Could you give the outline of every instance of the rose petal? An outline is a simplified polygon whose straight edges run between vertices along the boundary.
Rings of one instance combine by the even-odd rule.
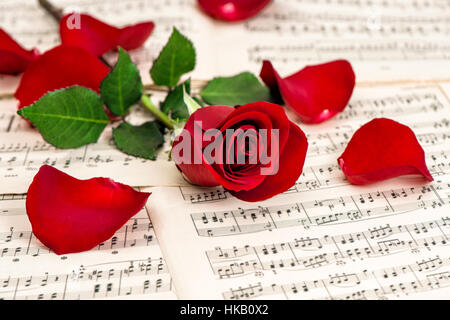
[[[281,106],[266,102],[256,102],[237,107],[237,109],[225,119],[221,129],[222,133],[226,129],[231,127],[239,121],[249,121],[253,123],[258,123],[258,129],[267,129],[267,136],[270,137],[272,128],[279,130],[279,150],[283,150],[288,138],[289,132],[290,122]],[[212,166],[215,170],[211,171],[217,181],[228,190],[238,191],[245,190],[251,190],[261,183],[266,177],[259,174],[250,175],[250,174],[233,179],[228,175],[222,166],[217,164]],[[270,145],[266,147],[270,148]]]
[[[408,127],[390,119],[382,118],[378,118],[367,123],[355,132],[344,152],[338,159],[339,164],[350,183],[359,185],[366,184],[408,174],[421,174],[428,180],[433,182],[433,178],[428,170],[426,165],[424,152],[417,139],[413,131]]]
[[[38,49],[27,50],[22,47],[8,34],[0,28],[0,74],[16,74],[24,71],[32,61],[36,59],[39,55]]]
[[[74,253],[91,249],[108,239],[145,205],[150,193],[138,192],[127,186],[105,178],[94,178],[87,180],[78,180],[50,166],[45,165],[40,168],[29,188],[26,203],[26,209],[35,236],[45,245],[58,254]]]
[[[264,181],[255,188],[249,191],[230,191],[234,196],[242,200],[252,202],[265,200],[273,196],[286,191],[295,184],[302,172],[308,146],[307,138],[301,129],[295,124],[290,121],[290,127],[288,140],[280,156],[279,169],[276,175],[267,175]]]
[[[41,98],[47,92],[75,85],[83,86],[99,92],[99,87],[102,80],[111,71],[98,58],[92,55],[87,51],[81,48],[66,46],[60,46],[48,51],[32,62],[22,76],[19,86],[16,91],[15,96],[19,101],[19,109],[32,104]]]
[[[238,21],[247,19],[256,15],[265,7],[272,1],[270,0],[198,0],[198,4],[203,11],[212,17],[218,19],[226,21]]]
[[[191,155],[190,164],[182,163],[182,159],[178,157],[177,153],[172,153],[173,158],[179,169],[190,182],[197,185],[210,187],[219,185],[219,183],[213,176],[212,172],[214,172],[210,165],[206,163],[196,164],[194,162],[194,153],[203,159],[201,146],[197,144],[194,144],[194,124],[198,121],[202,121],[202,126],[201,130],[205,131],[209,129],[216,128],[235,110],[233,107],[225,106],[207,106],[199,109],[192,114],[186,123],[184,130],[190,133]],[[172,148],[173,149],[186,138],[181,139],[177,137],[174,141]]]
[[[281,96],[286,104],[293,109],[303,122],[310,123],[320,123],[332,117],[338,113],[344,110],[352,94],[355,83],[355,76],[351,64],[345,60],[336,60],[326,63],[312,66],[308,66],[296,73],[286,78],[281,78],[269,61],[264,61],[260,74],[260,76],[264,82],[271,90],[275,96]]]
[[[76,20],[72,18],[74,14],[67,14],[61,19],[60,26],[60,34],[62,43],[68,45],[81,47],[95,55],[100,56],[107,52],[120,46],[127,50],[131,50],[140,47],[151,34],[155,25],[151,22],[147,22],[129,26],[122,28],[118,28],[105,23],[87,14],[80,14],[79,29],[75,24]]]

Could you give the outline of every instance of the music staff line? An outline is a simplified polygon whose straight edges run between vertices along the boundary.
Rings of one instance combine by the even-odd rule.
[[[298,295],[303,295],[313,290],[322,289],[325,295],[321,299],[379,299],[384,298],[388,295],[408,294],[416,292],[423,292],[440,288],[447,287],[450,285],[450,271],[431,273],[427,273],[450,265],[450,258],[441,258],[437,256],[434,258],[424,259],[413,264],[403,265],[379,269],[372,271],[366,270],[356,273],[346,273],[331,275],[327,278],[302,281],[292,283],[278,284],[273,284],[268,286],[264,286],[260,283],[223,292],[224,299],[231,300],[247,299],[273,295],[282,295],[287,299],[294,298]],[[373,280],[378,283],[378,287],[373,287],[369,289],[352,291],[348,293],[333,295],[330,293],[332,286],[341,289],[357,287],[363,282]],[[402,276],[409,276],[409,281],[396,282],[385,285],[380,284],[380,280],[386,281],[386,279],[396,279]]]

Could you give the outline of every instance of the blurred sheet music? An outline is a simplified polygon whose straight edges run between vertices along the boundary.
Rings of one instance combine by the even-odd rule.
[[[12,97],[21,76],[0,76],[0,228],[0,299],[175,298],[174,286],[179,298],[232,299],[262,298],[279,299],[352,299],[443,298],[450,295],[450,256],[448,252],[450,225],[448,210],[450,202],[450,76],[450,30],[449,1],[438,0],[394,1],[374,0],[292,0],[274,1],[258,16],[246,22],[228,24],[212,20],[197,9],[195,0],[100,0],[54,0],[58,6],[88,13],[119,26],[152,19],[156,25],[154,33],[143,48],[132,52],[133,60],[138,63],[145,84],[151,83],[148,70],[175,26],[194,41],[197,54],[197,67],[190,77],[199,81],[246,71],[259,72],[262,60],[270,59],[283,76],[294,72],[306,65],[341,58],[350,60],[356,70],[358,85],[346,111],[324,124],[313,126],[301,125],[309,139],[307,162],[300,179],[290,190],[272,199],[255,204],[240,202],[221,188],[197,188],[187,185],[167,156],[170,145],[165,146],[155,162],[127,156],[112,146],[111,129],[107,128],[99,143],[72,150],[57,150],[49,145],[16,114],[16,102]],[[111,239],[91,251],[74,255],[55,256],[33,236],[25,212],[25,193],[32,178],[42,164],[52,165],[79,178],[106,176],[134,186],[154,186],[148,205]],[[427,184],[419,177],[403,177],[370,186],[354,187],[345,180],[336,160],[355,131],[372,117],[389,117],[412,127],[426,152],[427,163],[436,181]],[[38,47],[42,53],[59,43],[58,24],[33,0],[3,0],[0,4],[0,25],[26,47]],[[146,111],[136,107],[129,117],[130,122],[138,124],[151,118]],[[114,63],[115,53],[105,57]],[[154,224],[157,240],[147,212]]]
[[[307,64],[342,58],[350,60],[355,68],[358,82],[431,79],[450,80],[446,71],[450,66],[450,29],[449,2],[440,0],[398,1],[331,1],[292,0],[274,1],[259,16],[245,22],[230,24],[215,21],[206,16],[197,8],[195,0],[126,0],[118,2],[114,0],[91,1],[83,0],[61,0],[56,3],[67,11],[74,10],[88,13],[119,26],[151,19],[156,24],[155,31],[143,48],[132,52],[133,60],[139,64],[144,82],[151,83],[148,70],[175,26],[194,41],[197,54],[197,67],[192,75],[192,79],[209,79],[216,76],[235,74],[247,70],[258,73],[263,59],[270,59],[281,74],[293,73]],[[43,52],[59,43],[58,25],[35,1],[23,0],[4,0],[0,5],[0,26],[9,32],[24,45],[29,47],[36,46]],[[3,77],[0,92],[13,93],[20,77]],[[114,53],[107,58],[114,61]]]
[[[450,258],[448,251],[450,232],[450,219],[448,212],[450,201],[450,123],[448,118],[450,106],[447,93],[438,85],[424,87],[384,86],[358,88],[348,108],[335,120],[316,126],[301,126],[309,136],[310,147],[304,173],[295,186],[283,194],[263,202],[247,203],[239,201],[220,188],[201,189],[192,187],[170,188],[153,188],[149,209],[164,254],[173,272],[174,283],[180,298],[244,299],[248,298],[293,299],[351,299],[444,298],[450,293]],[[350,186],[335,162],[355,130],[367,120],[368,114],[372,117],[386,116],[412,126],[426,152],[428,165],[435,179],[433,183],[426,183],[420,176],[406,176],[369,186]],[[203,290],[196,290],[200,281]]]
[[[25,195],[0,195],[0,299],[54,300],[67,299],[112,299],[116,298],[147,299],[176,299],[173,286],[166,262],[163,257],[145,208],[135,216],[110,239],[92,250],[78,254],[56,255],[38,241],[31,232],[31,226],[25,212]]]

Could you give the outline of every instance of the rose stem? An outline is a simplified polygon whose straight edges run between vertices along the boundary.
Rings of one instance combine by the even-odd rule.
[[[147,95],[143,94],[140,101],[142,106],[143,106],[147,109],[159,120],[169,129],[172,130],[174,129],[174,122],[165,114],[161,111],[155,106]]]

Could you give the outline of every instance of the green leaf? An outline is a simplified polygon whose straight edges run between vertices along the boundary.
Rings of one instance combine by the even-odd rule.
[[[138,101],[142,95],[143,87],[140,75],[137,68],[126,51],[119,47],[119,57],[115,66],[102,82],[100,88],[100,92],[103,100],[111,112],[115,115],[120,116],[124,116],[129,108]]]
[[[164,142],[164,138],[156,122],[157,121],[149,121],[140,126],[133,126],[125,122],[121,123],[120,126],[113,130],[113,135],[116,146],[123,152],[130,155],[153,160],[156,158],[155,153],[156,149],[160,147]]]
[[[204,101],[212,105],[227,105],[232,106],[245,104],[258,101],[270,101],[271,98],[269,89],[263,85],[261,83],[254,75],[248,72],[245,72],[231,77],[218,77],[211,80],[208,84],[200,93],[201,96]]]
[[[183,86],[185,87],[187,92],[190,93],[191,89],[190,88],[190,79],[183,83],[179,85],[169,93],[164,101],[161,106],[161,110],[166,114],[170,114],[168,113],[171,112],[171,118],[178,120],[187,120],[189,117],[189,113],[183,97]]]
[[[109,123],[109,119],[104,110],[103,103],[99,96],[93,91],[87,88],[78,86],[71,87],[47,93],[42,98],[32,105],[19,110],[17,113],[29,120],[35,125],[47,142],[59,148],[76,148],[97,141],[105,126]]]
[[[184,36],[174,27],[172,34],[170,37],[168,42],[162,50],[157,58],[154,62],[150,73],[153,80],[157,85],[168,86],[166,87],[173,88],[178,84],[180,77],[184,74],[193,70],[195,66],[195,62],[196,56],[194,47],[191,41]]]

